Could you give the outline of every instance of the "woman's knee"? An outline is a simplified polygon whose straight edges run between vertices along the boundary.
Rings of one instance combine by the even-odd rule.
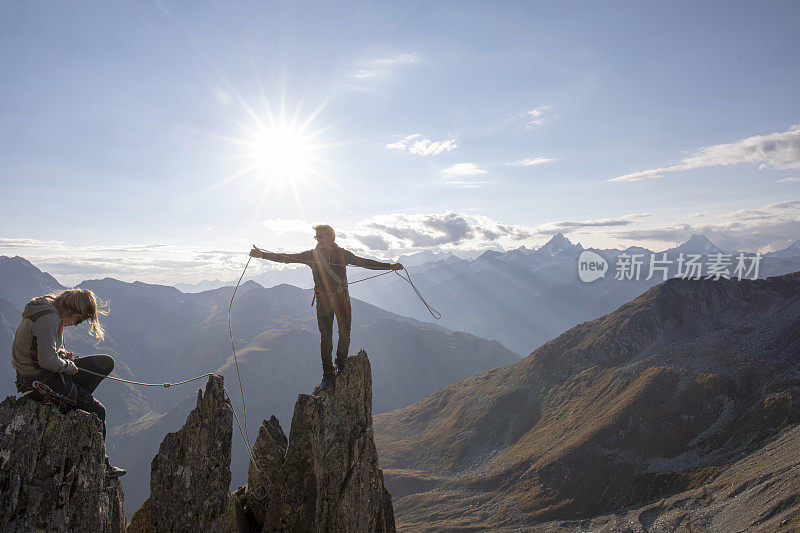
[[[113,358],[106,354],[95,354],[76,358],[75,361],[76,365],[82,368],[86,368],[101,373],[109,374],[115,368],[115,362]]]
[[[101,354],[97,356],[97,365],[101,368],[103,372],[109,373],[114,370],[115,364],[115,360],[110,356],[105,354]]]

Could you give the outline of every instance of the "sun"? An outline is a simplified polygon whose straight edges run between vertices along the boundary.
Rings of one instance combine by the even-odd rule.
[[[312,170],[311,165],[314,160],[314,145],[312,140],[306,136],[299,130],[286,125],[275,125],[258,132],[252,144],[252,151],[251,155],[254,163],[260,173],[274,178],[292,181],[303,178]]]
[[[300,212],[304,213],[303,190],[311,188],[321,182],[332,185],[332,181],[325,176],[324,168],[328,162],[325,156],[327,149],[337,145],[320,140],[325,128],[316,126],[316,119],[324,107],[324,102],[307,116],[302,117],[302,106],[298,105],[290,116],[283,96],[277,110],[273,111],[262,90],[261,97],[262,105],[256,108],[234,91],[246,117],[245,121],[234,120],[234,125],[238,130],[238,134],[216,137],[234,146],[234,151],[229,157],[234,163],[235,170],[216,184],[220,185],[236,180],[244,184],[245,194],[257,197],[259,209],[273,192],[290,192]]]

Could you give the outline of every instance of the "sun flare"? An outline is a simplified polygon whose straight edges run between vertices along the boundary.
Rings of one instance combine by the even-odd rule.
[[[319,139],[323,129],[313,127],[315,120],[323,108],[324,104],[302,119],[300,106],[295,110],[291,117],[287,116],[285,101],[281,101],[280,109],[275,114],[262,92],[263,110],[258,112],[236,92],[237,99],[249,117],[249,125],[235,121],[240,133],[235,136],[216,137],[234,145],[237,150],[229,157],[236,162],[234,172],[220,181],[218,186],[238,179],[244,184],[246,193],[258,198],[260,207],[272,192],[289,191],[301,213],[303,208],[301,189],[308,188],[318,182],[332,183],[325,175],[325,150],[335,145],[328,143],[323,143]]]
[[[261,174],[272,175],[279,179],[292,180],[300,178],[308,171],[313,158],[312,150],[313,144],[297,130],[286,126],[278,126],[270,128],[266,128],[257,135],[254,141],[252,157]]]

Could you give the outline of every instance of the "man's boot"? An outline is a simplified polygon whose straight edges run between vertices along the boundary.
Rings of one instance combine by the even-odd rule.
[[[124,469],[111,465],[108,457],[106,454],[105,458],[106,472],[107,477],[112,478],[120,477],[128,472]]]
[[[337,355],[335,361],[336,371],[341,374],[344,370],[346,355],[341,355],[337,353]]]

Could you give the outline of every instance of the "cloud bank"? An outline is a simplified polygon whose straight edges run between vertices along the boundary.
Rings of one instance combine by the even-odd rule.
[[[659,178],[663,177],[665,173],[717,166],[726,166],[744,163],[758,163],[760,168],[791,169],[800,167],[800,125],[795,125],[785,132],[749,137],[733,143],[715,145],[702,148],[690,156],[683,159],[680,163],[670,166],[639,171],[612,178],[606,181],[628,182]]]

